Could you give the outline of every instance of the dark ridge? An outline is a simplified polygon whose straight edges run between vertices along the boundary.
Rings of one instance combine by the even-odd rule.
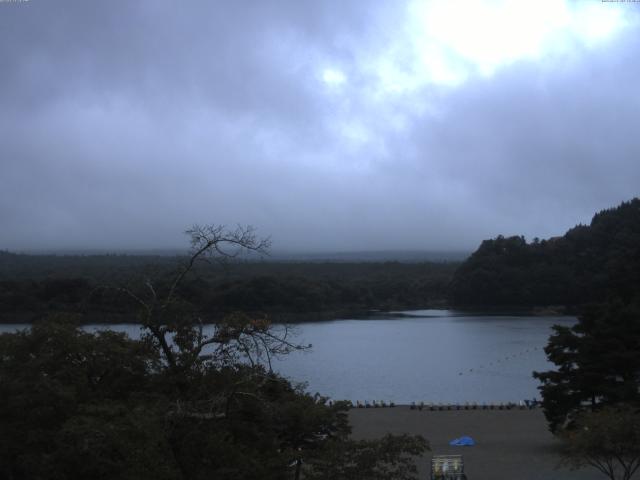
[[[493,306],[540,306],[561,305],[571,307],[618,297],[628,302],[640,296],[640,199],[635,198],[616,207],[597,212],[589,225],[579,225],[567,231],[563,236],[542,240],[535,238],[530,244],[521,236],[505,237],[501,235],[493,239],[483,241],[479,247],[458,269],[450,286],[451,299],[454,305]]]

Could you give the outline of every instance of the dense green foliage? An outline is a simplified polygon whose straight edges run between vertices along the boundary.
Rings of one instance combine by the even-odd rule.
[[[297,314],[296,320],[305,319],[305,314],[320,313],[361,312],[372,309],[424,307],[446,301],[448,285],[458,264],[448,263],[292,263],[236,262],[225,266],[199,264],[192,275],[180,285],[180,294],[201,309],[205,317],[216,319],[227,313],[238,310],[271,314],[275,318],[284,314]],[[125,298],[112,289],[99,288],[105,285],[129,286],[146,277],[154,278],[159,288],[166,287],[176,266],[184,262],[185,257],[101,256],[43,256],[17,255],[0,252],[0,319],[7,321],[28,320],[55,312],[73,312],[87,315],[89,321],[131,321],[138,307],[131,299]]]
[[[573,467],[578,468],[587,465],[594,467],[611,480],[630,480],[640,466],[640,410],[625,405],[619,407],[606,407],[596,412],[582,414],[576,421],[576,428],[562,432],[562,438],[566,447],[564,453],[565,460]]]
[[[317,444],[321,434],[339,436],[348,433],[343,405],[328,407],[323,399],[307,395],[276,376],[259,369],[228,365],[192,368],[179,381],[162,365],[157,351],[148,344],[130,340],[118,333],[102,332],[95,335],[80,331],[71,323],[55,322],[34,325],[30,332],[0,336],[0,403],[0,452],[5,478],[92,478],[286,478],[287,464],[298,447]]]
[[[458,268],[451,285],[451,297],[455,305],[494,306],[526,306],[565,305],[574,306],[596,301],[603,301],[612,296],[628,301],[640,294],[640,199],[636,198],[617,207],[597,213],[589,226],[576,226],[561,237],[527,243],[523,237],[502,237],[483,241],[479,248]]]
[[[558,369],[545,372],[535,372],[534,376],[542,382],[541,390],[544,412],[552,432],[571,426],[576,417],[587,411],[597,410],[608,405],[626,404],[640,406],[640,309],[637,305],[626,304],[620,300],[587,308],[573,327],[556,326],[545,351],[550,360]]]
[[[348,478],[383,478],[379,472],[396,472],[399,478],[415,478],[415,465],[410,455],[422,454],[427,446],[421,437],[389,437],[379,441],[357,442],[348,439],[347,404],[341,403],[329,404],[325,398],[310,395],[262,367],[239,363],[228,352],[234,342],[218,338],[220,348],[208,359],[182,361],[179,376],[163,359],[159,349],[149,341],[133,341],[121,334],[107,331],[94,334],[84,332],[71,322],[59,320],[34,324],[30,331],[0,335],[0,477],[10,479],[293,479],[292,460],[303,456],[307,478],[321,479]]]

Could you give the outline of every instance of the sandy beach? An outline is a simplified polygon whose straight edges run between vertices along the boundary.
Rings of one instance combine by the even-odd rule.
[[[429,479],[430,460],[433,454],[464,454],[465,468],[469,480],[603,480],[602,474],[591,468],[575,471],[559,466],[558,443],[548,430],[541,410],[476,410],[442,411],[412,410],[407,406],[397,406],[393,408],[352,409],[349,415],[353,430],[353,437],[358,439],[377,438],[387,433],[398,434],[420,434],[429,440],[432,450],[419,460],[420,478]],[[448,441],[469,434],[477,443],[475,447],[450,447]]]

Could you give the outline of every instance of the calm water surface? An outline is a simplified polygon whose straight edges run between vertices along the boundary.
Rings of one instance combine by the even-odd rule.
[[[344,320],[300,325],[298,337],[302,343],[313,343],[312,351],[284,359],[275,368],[290,378],[308,382],[310,391],[317,391],[337,399],[394,401],[398,403],[424,402],[467,402],[516,401],[526,398],[539,397],[537,381],[532,378],[531,371],[551,369],[543,351],[554,324],[573,325],[575,318],[559,317],[462,316],[451,311],[414,311],[402,316],[365,320]]]
[[[314,347],[308,352],[297,352],[274,362],[274,369],[293,380],[307,382],[309,392],[318,392],[336,399],[393,401],[397,403],[424,402],[502,402],[538,397],[537,383],[531,376],[531,371],[551,369],[543,352],[553,324],[570,325],[576,322],[574,317],[471,316],[447,310],[423,310],[391,314],[363,320],[348,319],[295,325],[296,339],[301,344],[311,343]],[[138,338],[140,330],[138,325],[91,325],[88,329],[112,328]],[[25,325],[1,325],[0,331],[12,331]]]

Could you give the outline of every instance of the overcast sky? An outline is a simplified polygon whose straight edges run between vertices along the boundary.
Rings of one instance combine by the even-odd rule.
[[[116,0],[104,1],[0,0],[0,249],[71,248],[160,248],[186,245],[182,231],[193,223],[250,224],[273,239],[276,250],[474,249],[482,239],[500,235],[557,236],[579,222],[588,223],[594,213],[640,194],[640,3],[589,1],[387,1],[240,1]]]

